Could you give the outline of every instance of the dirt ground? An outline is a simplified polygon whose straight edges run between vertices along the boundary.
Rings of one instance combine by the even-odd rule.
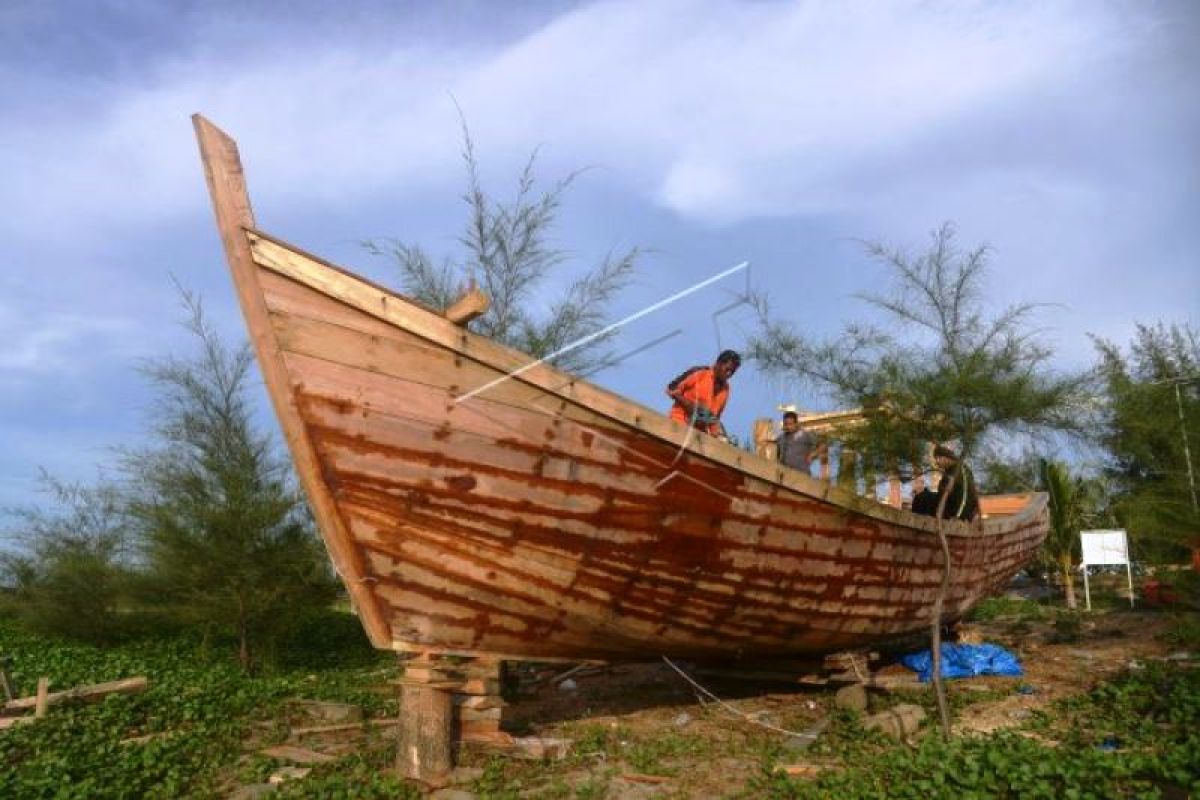
[[[816,687],[698,675],[698,681],[737,712],[706,699],[700,703],[696,690],[664,663],[612,666],[575,674],[565,686],[554,686],[554,679],[565,667],[545,668],[537,680],[525,674],[525,689],[505,711],[505,727],[519,734],[581,740],[607,729],[617,745],[597,754],[591,766],[561,771],[546,780],[570,787],[603,782],[609,798],[678,797],[715,797],[739,793],[760,768],[763,743],[772,740],[796,751],[794,761],[812,764],[821,760],[805,752],[804,741],[773,733],[757,723],[798,732],[812,730],[834,710],[836,685]],[[986,733],[1022,724],[1033,712],[1065,696],[1082,693],[1126,668],[1136,669],[1149,660],[1172,657],[1172,650],[1156,638],[1169,621],[1160,614],[1137,611],[1110,611],[1087,614],[1077,630],[1065,632],[1048,621],[1003,619],[971,626],[983,640],[1000,644],[1018,654],[1026,674],[1023,678],[982,677],[948,682],[960,708],[955,728],[960,733]],[[911,673],[899,664],[876,663],[878,673],[904,685],[907,701],[931,690],[911,684]],[[871,711],[889,704],[888,692],[872,691]],[[651,758],[637,757],[651,742]]]
[[[578,667],[565,681],[563,675],[572,665],[511,665],[506,681],[510,701],[503,714],[505,732],[547,743],[570,741],[571,756],[558,760],[523,759],[520,751],[466,744],[460,753],[454,785],[433,794],[435,800],[468,800],[475,797],[526,797],[547,800],[750,797],[763,794],[747,787],[765,778],[764,765],[774,763],[811,771],[841,768],[837,747],[862,736],[857,727],[838,722],[837,690],[846,684],[807,685],[796,681],[801,671],[777,672],[771,682],[746,675],[768,665],[738,664],[738,674],[716,673],[693,664],[678,664],[712,695],[707,697],[668,664],[654,663]],[[995,642],[1016,653],[1026,674],[1020,678],[982,677],[947,682],[957,734],[984,734],[1019,725],[1060,698],[1086,692],[1125,669],[1137,669],[1157,658],[1196,662],[1200,654],[1174,650],[1158,638],[1172,621],[1168,614],[1110,609],[1073,617],[1048,612],[966,625],[967,640]],[[395,748],[395,727],[381,727],[366,737],[352,725],[343,733],[299,738],[301,720],[282,720],[246,746],[254,751],[291,729],[293,743],[317,750],[320,759],[341,758],[373,748],[389,761]],[[867,716],[901,702],[921,705],[933,716],[932,691],[884,652],[871,668],[875,687],[868,691],[867,707],[854,709]],[[244,786],[230,796],[255,797],[269,786]],[[915,738],[934,729],[929,718]]]
[[[964,683],[969,686],[1006,687],[1021,682],[1031,688],[1032,694],[1014,693],[1002,698],[973,705],[963,710],[956,728],[961,731],[990,732],[1019,724],[1034,710],[1043,708],[1060,698],[1085,692],[1125,669],[1137,669],[1147,661],[1172,656],[1172,650],[1157,638],[1169,623],[1162,614],[1128,611],[1088,615],[1082,623],[1078,642],[1055,642],[1058,632],[1048,623],[1031,625],[1027,633],[1021,624],[1001,621],[979,626],[988,640],[1005,646],[1018,654],[1026,674],[1023,679],[979,677]]]

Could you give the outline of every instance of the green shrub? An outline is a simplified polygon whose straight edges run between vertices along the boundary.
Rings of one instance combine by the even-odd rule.
[[[1162,635],[1162,639],[1173,646],[1194,650],[1200,650],[1200,615],[1191,611],[1174,615],[1169,628]]]
[[[141,675],[149,679],[148,689],[140,694],[114,695],[95,705],[55,706],[45,720],[0,732],[0,797],[70,799],[212,797],[227,794],[228,782],[239,777],[238,758],[255,722],[283,718],[286,698],[303,697],[361,704],[369,715],[396,715],[395,699],[369,691],[369,685],[386,679],[378,663],[363,669],[333,669],[250,676],[238,667],[233,649],[203,651],[199,635],[151,638],[103,649],[87,645],[33,636],[9,619],[0,618],[0,651],[12,657],[11,672],[18,694],[32,695],[38,676],[49,676],[53,690]],[[406,797],[407,788],[380,770],[369,769],[360,758],[349,758],[324,766],[288,792],[289,797]],[[389,743],[372,756],[386,767],[394,756],[394,745]],[[156,737],[142,743],[121,741],[148,735]]]
[[[1045,618],[1048,612],[1046,607],[1033,600],[1018,597],[1002,596],[984,598],[978,603],[967,616],[970,621],[984,622],[1002,618],[1015,618],[1019,620],[1041,619]]]
[[[1077,611],[1060,610],[1055,616],[1053,625],[1054,629],[1052,641],[1058,643],[1073,643],[1079,641],[1082,630],[1082,614]]]
[[[380,655],[367,638],[360,619],[352,613],[332,609],[318,608],[296,615],[281,634],[274,656],[275,663],[281,668],[311,669],[346,668],[367,666],[379,662]]]

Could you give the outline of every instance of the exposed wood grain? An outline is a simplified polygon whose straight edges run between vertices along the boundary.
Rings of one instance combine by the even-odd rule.
[[[445,318],[458,325],[463,326],[486,313],[490,306],[490,298],[483,292],[476,288],[471,288],[455,301],[444,313]]]
[[[40,718],[46,715],[48,704],[48,695],[49,679],[43,676],[38,679],[35,700],[35,718]]]
[[[582,406],[643,433],[669,441],[681,441],[686,431],[660,412],[642,406],[541,363],[532,366],[529,357],[453,325],[438,314],[419,308],[404,298],[329,265],[256,231],[249,234],[257,264],[287,277],[333,299],[453,351],[461,357],[481,363],[498,372],[523,371],[506,382],[533,386],[551,393],[567,404]],[[691,437],[688,450],[718,460],[726,469],[748,472],[815,496],[831,499],[859,514],[934,532],[933,522],[878,503],[857,498],[855,494],[774,464],[710,436]],[[948,535],[971,535],[970,526],[952,521],[948,526]],[[458,387],[465,393],[477,387]]]
[[[463,652],[482,647],[536,648],[539,655],[585,652],[601,657],[630,656],[651,637],[659,647],[702,648],[803,645],[816,648],[851,640],[856,615],[879,618],[862,629],[874,635],[902,630],[938,584],[935,542],[885,528],[869,529],[867,539],[849,537],[842,509],[795,494],[773,496],[766,486],[746,486],[740,513],[721,506],[718,534],[700,517],[678,509],[672,494],[658,495],[646,467],[613,461],[612,452],[592,463],[571,420],[559,420],[556,455],[576,462],[576,485],[546,473],[543,449],[516,441],[496,417],[520,410],[496,403],[487,414],[461,418],[447,431],[436,424],[439,390],[371,369],[357,375],[327,359],[288,355],[292,372],[305,375],[303,408],[356,539],[371,551],[377,590],[395,608],[418,609],[403,616],[409,628],[397,631],[423,643]],[[607,523],[598,515],[614,501],[653,511],[640,533],[631,516]],[[716,569],[678,559],[687,536],[713,537],[696,552],[716,555]],[[854,573],[854,582],[826,600],[821,565],[830,564],[832,576]],[[987,582],[973,548],[963,552],[964,574]],[[630,559],[627,553],[658,545],[665,556]],[[612,618],[612,604],[621,601],[622,620],[598,626],[595,621]],[[991,566],[1006,547],[1002,538],[992,538]],[[457,477],[471,475],[470,491],[452,488]],[[553,634],[553,643],[533,642],[533,630]],[[534,442],[549,428],[544,423],[526,430]],[[963,583],[955,596],[967,603],[972,586]],[[780,576],[799,573],[806,579],[779,585]],[[354,396],[353,414],[335,398]],[[657,630],[669,614],[674,627],[663,635]],[[754,518],[755,503],[774,513]],[[542,609],[544,596],[554,597],[554,607]],[[768,639],[771,630],[791,632]],[[330,396],[317,402],[315,390]]]
[[[746,653],[796,655],[846,649],[919,631],[928,624],[941,573],[935,521],[860,496],[680,426],[658,410],[643,407],[470,332],[439,313],[254,230],[233,143],[197,121],[218,220],[258,357],[322,533],[376,645],[423,651],[552,659],[630,659],[659,655],[730,659]],[[954,579],[945,600],[951,619],[1001,584],[1037,549],[1046,529],[1045,497],[1036,495],[1004,507],[1014,513],[975,525],[947,523]],[[432,685],[414,687],[412,740],[422,747],[442,736]],[[400,752],[412,772],[439,765],[440,755]],[[490,709],[472,709],[462,725],[494,724]],[[813,424],[852,423],[847,415]]]
[[[300,478],[337,571],[342,577],[360,615],[369,638],[377,647],[387,647],[390,642],[387,626],[373,596],[361,582],[362,568],[361,557],[348,538],[332,498],[319,473],[313,448],[296,408],[275,338],[271,330],[266,306],[246,231],[254,226],[254,220],[236,142],[197,113],[193,118],[206,178],[226,256],[262,373]]]
[[[442,689],[414,684],[405,684],[400,687],[400,718],[397,765],[401,775],[433,787],[446,786],[453,765],[452,742],[452,698],[450,692]]]

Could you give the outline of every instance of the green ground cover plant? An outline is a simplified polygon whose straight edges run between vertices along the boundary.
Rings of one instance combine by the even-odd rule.
[[[44,720],[0,732],[0,798],[217,797],[226,794],[228,780],[236,774],[242,747],[254,723],[279,719],[286,698],[297,697],[357,703],[371,716],[395,715],[395,701],[364,689],[395,661],[378,659],[324,670],[288,669],[256,676],[246,675],[229,651],[202,647],[199,637],[153,637],[106,650],[83,644],[57,642],[25,633],[12,620],[0,619],[0,652],[12,657],[11,673],[19,694],[32,695],[38,676],[49,676],[53,690],[141,675],[149,677],[149,688],[141,694],[114,695],[95,705],[56,705]],[[311,785],[319,793],[310,796],[336,797],[339,782],[367,768],[338,762],[338,775],[316,774]],[[122,741],[157,734],[146,742],[126,743]]]
[[[624,723],[575,720],[543,734],[571,738],[576,745],[563,761],[530,761],[475,751],[464,753],[464,764],[481,766],[484,773],[467,788],[481,798],[603,798],[627,772],[668,778],[663,790],[695,790],[694,767],[720,759],[735,759],[751,771],[721,791],[745,798],[954,798],[1183,797],[1200,791],[1200,671],[1181,663],[1148,661],[1143,667],[1035,714],[1017,729],[991,735],[958,736],[947,742],[931,731],[908,744],[863,729],[858,713],[827,709],[831,721],[814,744],[798,753],[774,734],[734,722],[717,730],[631,727]],[[396,715],[395,699],[370,689],[395,676],[395,660],[355,648],[353,616],[300,625],[286,649],[293,662],[268,673],[248,675],[237,665],[235,642],[201,644],[201,636],[158,635],[109,649],[58,642],[24,633],[12,620],[0,618],[0,652],[10,655],[18,692],[31,694],[38,675],[48,675],[56,689],[138,675],[148,676],[150,688],[142,694],[113,696],[96,705],[56,706],[44,721],[0,732],[0,798],[225,797],[239,785],[261,783],[281,764],[254,752],[285,737],[289,697],[358,703],[370,718]],[[307,777],[284,784],[275,796],[283,798],[418,798],[418,792],[392,772],[396,747],[390,736],[378,731],[360,743],[355,753],[315,767]],[[950,684],[951,709],[997,700],[1021,686],[1016,680],[983,693]],[[932,699],[927,692],[872,696],[869,714],[896,702],[918,702],[933,716]],[[801,761],[827,765],[816,779],[790,778],[776,768]],[[796,710],[794,719],[781,707],[777,722],[798,731],[823,712]],[[158,734],[145,742],[125,741]]]
[[[969,613],[969,621],[986,622],[1001,618],[1013,618],[1025,620],[1039,620],[1047,618],[1051,613],[1051,609],[1034,600],[1019,597],[1003,596],[983,598]]]
[[[1037,714],[1025,728],[984,736],[962,736],[948,740],[929,734],[911,748],[874,737],[854,735],[853,720],[841,720],[819,752],[836,757],[847,768],[830,771],[812,781],[794,780],[776,771],[777,757],[769,754],[745,796],[806,800],[810,798],[956,798],[1097,798],[1195,796],[1200,787],[1200,672],[1167,663],[1156,663],[1098,687],[1094,692],[1057,703],[1052,712]]]

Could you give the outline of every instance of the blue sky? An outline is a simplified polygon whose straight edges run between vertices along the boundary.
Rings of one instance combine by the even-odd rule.
[[[1092,362],[1091,334],[1127,342],[1136,321],[1200,321],[1200,93],[1196,92],[1200,9],[1194,2],[781,2],[407,3],[43,2],[7,1],[0,8],[0,231],[0,507],[30,501],[40,467],[66,479],[91,478],[111,447],[139,442],[152,397],[135,368],[142,359],[189,352],[172,277],[200,292],[221,331],[243,335],[203,183],[188,115],[199,110],[239,140],[260,227],[388,284],[396,273],[357,244],[368,237],[396,237],[451,255],[464,218],[457,99],[470,123],[488,187],[505,195],[532,147],[541,146],[543,178],[590,166],[569,196],[555,237],[582,270],[612,250],[637,244],[650,250],[616,313],[628,313],[742,260],[752,261],[753,278],[808,331],[828,335],[863,313],[854,293],[880,288],[884,273],[862,254],[862,238],[917,248],[942,220],[955,220],[963,243],[994,247],[991,291],[997,304],[1031,301],[1055,304],[1038,318],[1064,369]],[[737,347],[752,328],[746,314],[726,314],[716,332],[710,315],[730,298],[717,287],[632,327],[619,346],[628,349],[682,326],[688,332],[597,377],[597,381],[643,402],[663,407],[662,385],[683,367],[710,360],[718,344]],[[822,398],[766,382],[749,366],[738,375],[728,418],[737,433],[784,399],[819,408]]]

